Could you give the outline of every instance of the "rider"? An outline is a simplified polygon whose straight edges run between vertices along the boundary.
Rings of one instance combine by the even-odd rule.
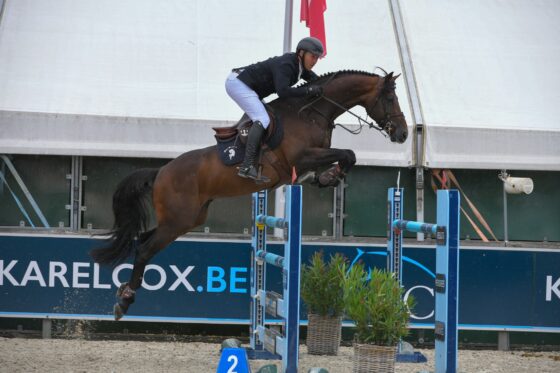
[[[301,79],[310,82],[317,79],[317,75],[311,70],[324,53],[324,49],[320,40],[312,37],[305,37],[298,43],[295,53],[291,52],[240,68],[235,68],[226,80],[225,87],[228,94],[241,108],[253,122],[248,135],[244,160],[238,171],[238,176],[257,180],[258,174],[255,162],[256,155],[259,149],[262,136],[270,122],[269,116],[261,100],[273,93],[277,93],[280,98],[287,97],[316,96],[322,94],[322,87],[310,85],[303,87],[291,87]]]

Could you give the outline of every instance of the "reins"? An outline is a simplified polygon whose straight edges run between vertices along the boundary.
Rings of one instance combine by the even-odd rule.
[[[362,130],[365,123],[370,127],[380,132],[384,137],[388,137],[385,131],[384,132],[385,128],[381,128],[372,121],[368,121],[350,110],[346,108],[337,102],[323,95],[318,99],[322,98],[336,106],[342,109],[353,116],[358,119],[359,128],[355,130],[352,130],[341,124],[333,122],[334,126],[338,126],[342,128],[348,132],[352,134],[359,134]]]
[[[368,121],[337,102],[322,94],[321,95],[302,107],[298,112],[298,117],[305,109],[311,108],[317,111],[317,112],[328,120],[332,122],[332,127],[334,128],[338,126],[350,133],[354,135],[361,133],[363,126],[367,124],[369,128],[373,128],[382,134],[385,138],[389,137],[388,132],[392,123],[391,119],[405,115],[401,112],[392,114],[387,113],[382,122],[378,125],[372,121]],[[345,112],[350,114],[358,119],[359,128],[355,130],[352,130],[343,125],[330,120],[328,117],[312,106],[319,101],[323,99],[341,109]],[[322,85],[327,85],[331,80],[335,78],[338,72],[336,72]],[[378,104],[381,95],[378,96],[373,106]]]
[[[380,132],[384,137],[388,137],[383,128],[378,127],[373,121],[368,121],[345,107],[337,102],[327,97],[323,94],[301,108],[298,112],[298,117],[305,109],[312,108],[324,117],[329,120],[324,114],[317,109],[312,107],[315,103],[323,99],[338,107],[339,108],[357,118],[359,122],[359,128],[355,130],[352,130],[341,124],[333,122],[332,120],[333,128],[337,126],[342,128],[348,132],[355,135],[359,134],[362,130],[365,123],[370,127]]]

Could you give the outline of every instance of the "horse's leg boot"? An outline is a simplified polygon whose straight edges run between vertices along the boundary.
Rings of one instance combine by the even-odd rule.
[[[336,187],[340,182],[344,178],[345,174],[342,170],[338,164],[336,164],[327,170],[323,172],[318,176],[317,180],[320,187]]]
[[[265,129],[259,121],[256,121],[250,128],[247,140],[245,156],[243,162],[238,171],[238,176],[245,178],[250,178],[259,181],[264,181],[264,176],[260,178],[255,162],[258,151],[259,151],[261,139],[265,131]]]
[[[114,314],[115,320],[119,320],[126,314],[129,307],[135,300],[135,290],[132,290],[127,282],[121,284],[116,294],[117,302],[114,306]]]

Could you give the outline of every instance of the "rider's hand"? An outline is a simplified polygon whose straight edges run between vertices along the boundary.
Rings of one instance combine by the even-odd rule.
[[[323,88],[320,86],[315,85],[311,85],[307,87],[307,95],[309,96],[316,97],[322,95],[323,91]]]

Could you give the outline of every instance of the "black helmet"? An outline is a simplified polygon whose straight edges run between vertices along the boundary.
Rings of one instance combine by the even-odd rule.
[[[312,37],[305,37],[299,42],[297,46],[296,51],[303,50],[307,51],[318,57],[319,57],[323,56],[324,52],[324,48],[322,43],[319,39]]]

